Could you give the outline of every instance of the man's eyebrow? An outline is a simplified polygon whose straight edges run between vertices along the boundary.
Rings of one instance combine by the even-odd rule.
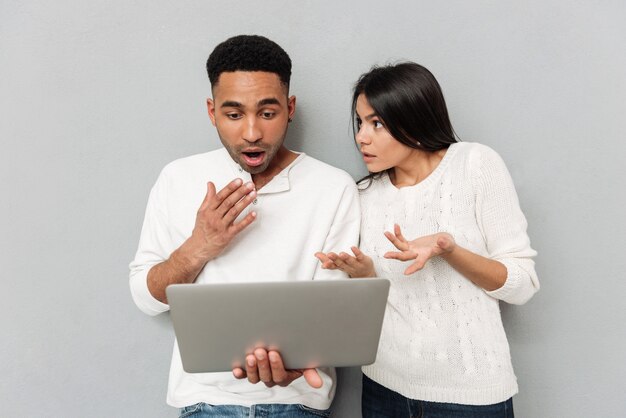
[[[267,98],[263,99],[258,102],[257,106],[260,107],[267,105],[280,105],[280,101],[276,98],[270,97],[272,98]]]
[[[222,108],[227,107],[233,107],[240,108],[244,106],[240,103],[235,101],[226,101],[222,103],[220,107]]]

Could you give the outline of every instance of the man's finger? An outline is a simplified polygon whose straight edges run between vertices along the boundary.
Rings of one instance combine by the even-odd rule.
[[[290,383],[288,380],[288,374],[285,368],[283,363],[282,358],[278,352],[274,351],[270,351],[268,354],[269,361],[271,372],[272,380],[276,383],[280,385],[286,385]]]
[[[257,195],[255,190],[252,190],[246,195],[234,204],[223,216],[223,221],[227,225],[232,224],[245,208],[249,206],[253,202]],[[219,210],[226,207],[228,199],[221,205]]]
[[[256,212],[250,212],[244,219],[239,222],[238,223],[231,226],[229,232],[234,236],[241,232],[244,229],[248,226],[255,220],[257,215]]]
[[[307,383],[312,387],[317,389],[322,387],[323,383],[322,379],[316,369],[307,369],[303,370],[303,375]]]
[[[241,368],[237,367],[232,370],[233,374],[234,377],[238,379],[242,379],[246,377],[247,375],[245,371]]]
[[[213,183],[209,181],[207,184],[207,192],[203,201],[198,211],[201,211],[206,209],[213,201],[216,194],[216,189],[214,183]]]
[[[236,189],[226,197],[223,200],[216,209],[216,211],[220,216],[225,217],[237,203],[247,195],[254,190],[254,185],[251,181],[247,183],[242,185]]]
[[[260,381],[258,371],[257,365],[256,358],[253,354],[246,355],[246,372],[248,379],[248,381],[254,384],[258,383]]]
[[[272,375],[267,353],[265,349],[257,348],[254,352],[258,369],[258,373],[259,379],[263,382],[267,384],[273,383]]]
[[[239,178],[236,178],[226,185],[225,187],[215,194],[215,198],[212,199],[212,203],[209,208],[215,210],[222,202],[222,201],[236,190],[243,184],[243,180]]]

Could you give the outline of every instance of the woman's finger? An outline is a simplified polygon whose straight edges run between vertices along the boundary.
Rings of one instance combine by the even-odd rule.
[[[412,253],[405,251],[403,252],[388,252],[384,254],[384,258],[390,259],[394,259],[402,261],[407,261],[414,260],[417,256],[417,254]]]
[[[328,269],[332,270],[337,269],[337,267],[333,261],[325,254],[321,252],[319,252],[314,254],[314,255],[321,263],[322,268],[324,269]]]
[[[346,265],[351,266],[352,266],[357,263],[357,262],[356,258],[344,252],[343,252],[339,254],[340,261],[341,259]]]
[[[386,231],[385,230],[384,234],[387,239],[398,249],[402,251],[404,251],[408,250],[408,245],[407,243],[402,241],[396,237],[393,233]]]
[[[428,260],[418,258],[418,259],[407,268],[404,273],[405,275],[409,275],[414,273],[420,270],[424,267],[425,263]]]
[[[394,224],[394,232],[397,238],[401,241],[405,243],[407,243],[407,241],[403,235],[401,231],[399,224]]]
[[[351,251],[352,251],[357,260],[362,261],[362,260],[364,257],[364,255],[362,251],[357,247],[353,246],[352,248],[351,246]]]

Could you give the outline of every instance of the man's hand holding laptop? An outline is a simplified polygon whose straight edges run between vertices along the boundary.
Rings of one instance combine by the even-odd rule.
[[[233,375],[239,379],[243,379],[247,377],[250,382],[254,384],[262,381],[268,388],[276,385],[283,386],[287,386],[292,382],[302,376],[311,387],[316,388],[322,387],[323,382],[316,369],[304,369],[286,370],[283,363],[281,355],[276,351],[267,351],[263,348],[256,348],[253,353],[246,355],[246,370],[239,368],[233,368]]]

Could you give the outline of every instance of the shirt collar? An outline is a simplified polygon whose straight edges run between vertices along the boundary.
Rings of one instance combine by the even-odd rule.
[[[275,176],[264,186],[258,191],[258,194],[265,194],[282,192],[290,190],[289,172],[294,166],[304,159],[306,155],[305,153],[292,151],[297,155],[296,159]],[[233,160],[227,150],[222,148],[234,178],[241,178],[245,182],[252,181],[251,175],[246,171],[237,163]]]

